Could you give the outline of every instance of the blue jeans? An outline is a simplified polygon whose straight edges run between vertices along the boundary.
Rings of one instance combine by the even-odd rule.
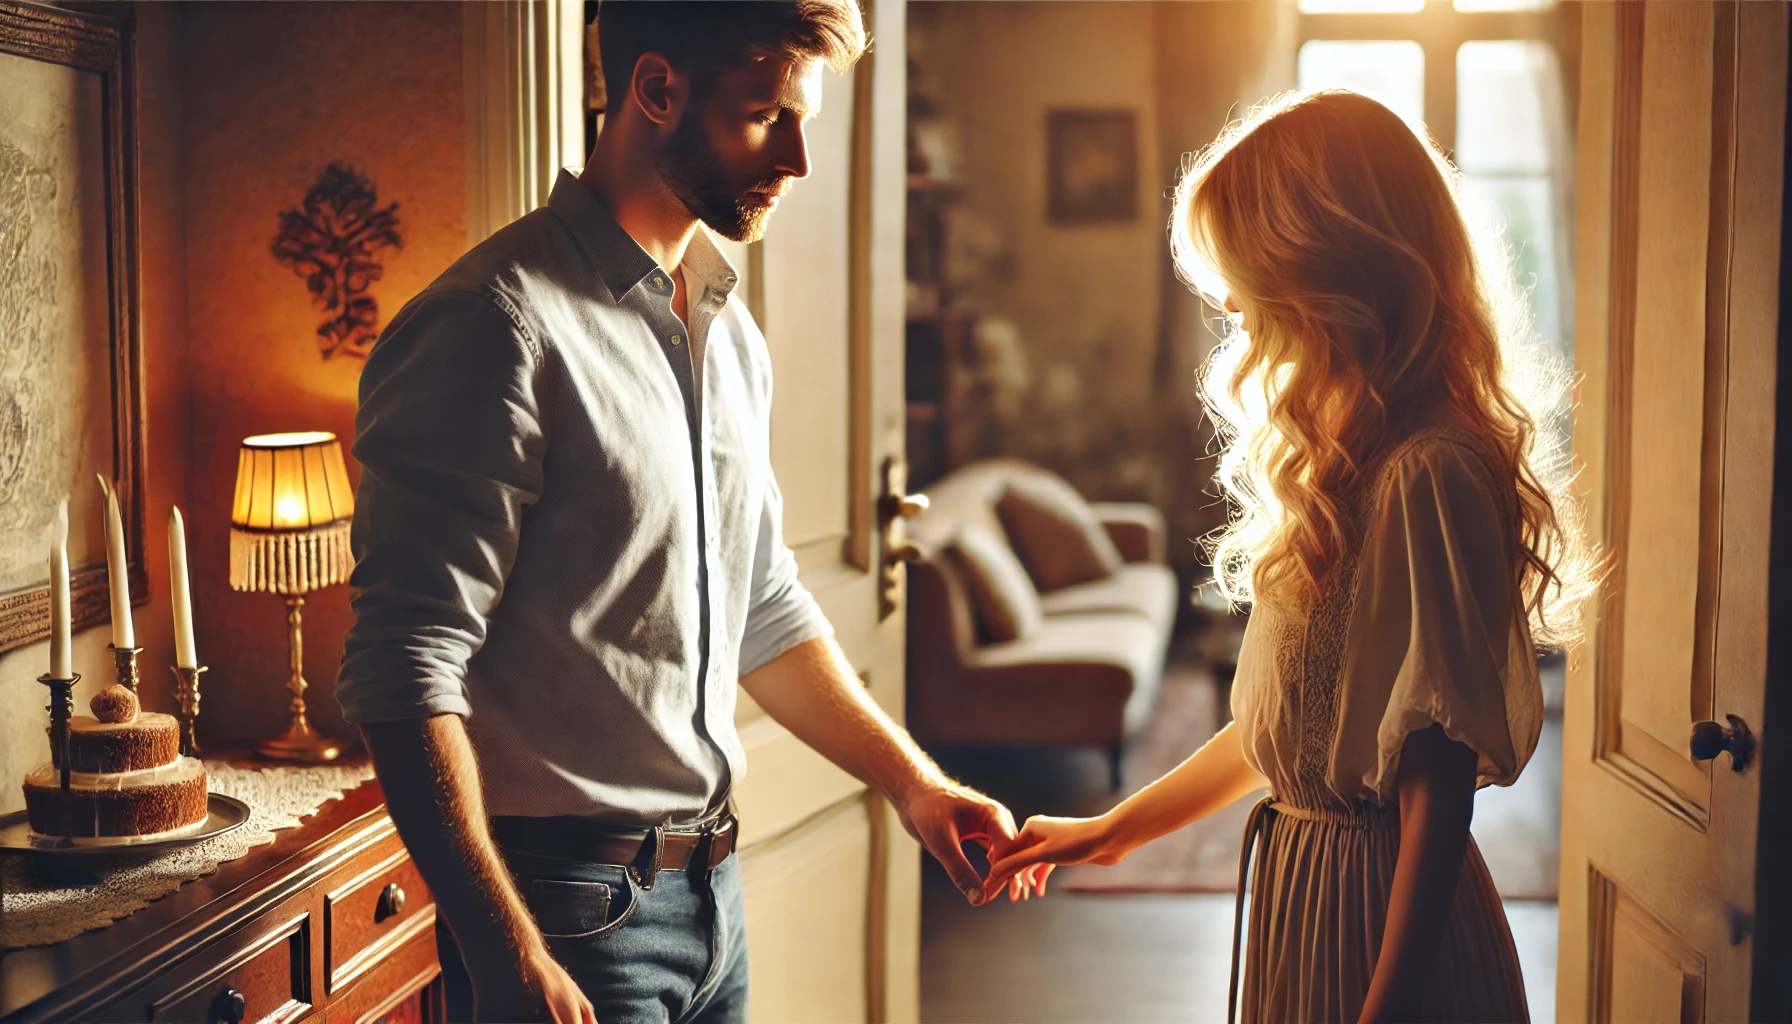
[[[624,866],[590,863],[501,848],[501,852],[551,952],[591,1002],[600,1024],[741,1024],[747,1020],[748,965],[738,857],[730,856],[706,877],[683,870],[660,872],[651,890],[643,890]],[[450,930],[438,916],[437,939],[450,1021],[471,1021],[473,1006],[471,983]]]

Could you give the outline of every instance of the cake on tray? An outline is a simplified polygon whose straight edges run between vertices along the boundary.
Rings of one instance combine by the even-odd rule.
[[[68,722],[71,777],[66,807],[59,768],[54,762],[41,764],[27,775],[24,786],[30,830],[45,838],[60,838],[66,829],[77,842],[126,844],[178,836],[201,829],[208,815],[207,779],[203,765],[196,759],[179,755],[179,723],[171,715],[139,711],[135,694],[119,684],[102,690],[90,703],[94,716],[72,716]]]

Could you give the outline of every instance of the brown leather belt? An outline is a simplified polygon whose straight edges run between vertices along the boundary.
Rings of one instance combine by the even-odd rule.
[[[702,824],[683,828],[628,829],[590,819],[573,816],[541,817],[495,816],[490,819],[493,837],[500,847],[541,856],[628,867],[642,886],[651,889],[659,870],[687,870],[695,865],[704,874],[720,865],[734,852],[739,832],[738,819],[730,812]]]

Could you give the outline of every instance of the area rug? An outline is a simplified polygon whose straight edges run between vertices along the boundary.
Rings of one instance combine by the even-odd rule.
[[[1559,659],[1549,659],[1541,666],[1548,713],[1536,752],[1512,788],[1487,788],[1478,793],[1473,834],[1503,899],[1550,900],[1556,899],[1560,824],[1562,667]],[[1251,806],[1263,795],[1256,792],[1214,814],[1138,849],[1117,866],[1081,865],[1055,871],[1047,888],[1078,892],[1139,893],[1203,893],[1235,891],[1244,825]],[[1216,732],[1228,718],[1221,703],[1226,692],[1210,668],[1215,637],[1208,637],[1206,655],[1173,657],[1165,676],[1159,707],[1145,733],[1132,743],[1123,762],[1121,790],[1086,813],[1100,813],[1176,767]],[[1223,635],[1233,624],[1223,618],[1213,629]],[[1230,638],[1221,635],[1216,644],[1223,649]]]
[[[1260,794],[1253,794],[1191,825],[1137,849],[1117,866],[1081,865],[1057,870],[1048,884],[1048,890],[1121,893],[1206,893],[1235,891],[1238,860],[1246,816]],[[1208,667],[1171,664],[1165,676],[1157,710],[1145,732],[1131,744],[1122,764],[1122,788],[1107,804],[1111,806],[1173,769],[1216,733],[1224,720],[1221,704],[1224,692]]]

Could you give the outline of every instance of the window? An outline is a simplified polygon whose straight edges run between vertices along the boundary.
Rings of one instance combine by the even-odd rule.
[[[1422,125],[1451,156],[1463,174],[1463,194],[1470,217],[1503,235],[1519,285],[1528,293],[1536,334],[1571,359],[1570,136],[1563,84],[1573,72],[1564,21],[1575,13],[1545,0],[1300,0],[1302,42],[1297,63],[1299,88],[1348,87],[1376,99],[1413,124]]]

